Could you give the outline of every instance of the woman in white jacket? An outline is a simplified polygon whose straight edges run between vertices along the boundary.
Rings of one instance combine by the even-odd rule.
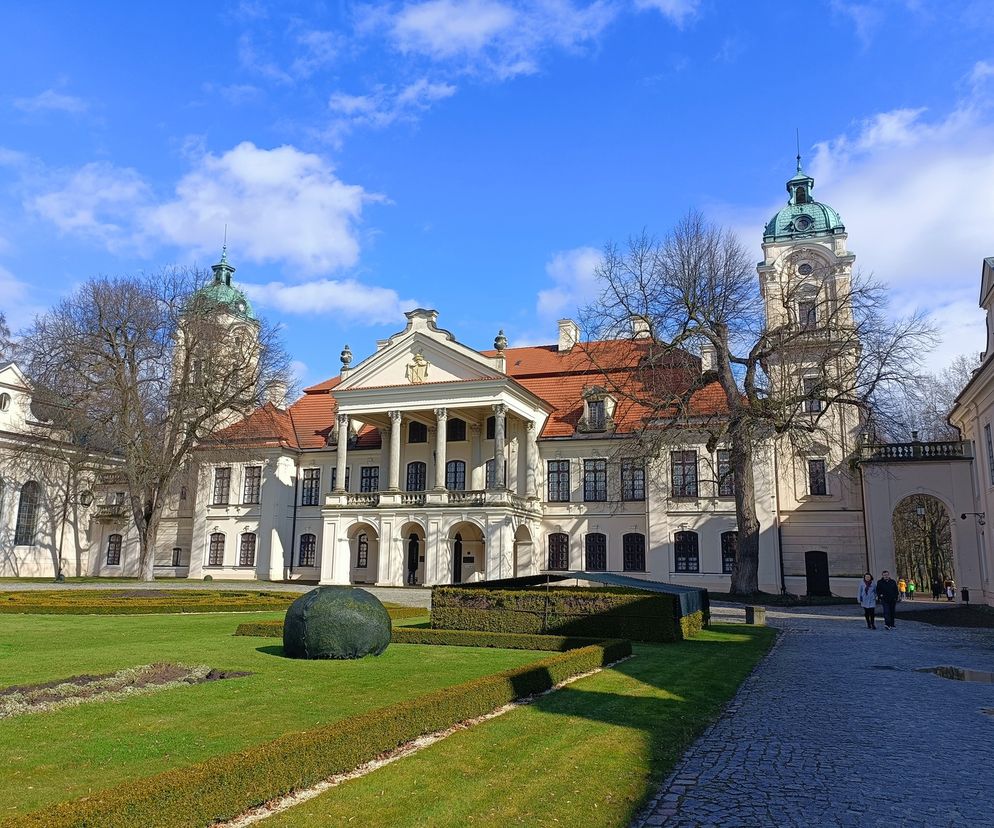
[[[871,574],[866,573],[859,587],[858,598],[859,602],[863,609],[866,622],[868,629],[876,629],[875,624],[875,609],[877,601],[877,592],[876,585]]]

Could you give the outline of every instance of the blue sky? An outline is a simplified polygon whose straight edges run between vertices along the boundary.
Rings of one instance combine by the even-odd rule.
[[[375,4],[242,1],[227,3],[122,4],[115,2],[5,4],[0,19],[0,306],[17,326],[88,276],[216,262],[227,222],[230,258],[260,313],[282,322],[304,385],[335,374],[346,341],[359,360],[404,323],[402,312],[415,303],[438,308],[441,324],[473,347],[487,348],[500,327],[514,343],[553,342],[558,320],[595,293],[591,272],[602,244],[645,228],[661,234],[691,206],[734,228],[760,259],[761,226],[786,198],[783,185],[793,171],[795,126],[817,196],[841,212],[859,265],[892,286],[895,313],[926,307],[946,336],[931,365],[984,347],[983,319],[976,307],[981,261],[994,247],[994,0],[767,1],[705,0],[540,0],[430,0]]]

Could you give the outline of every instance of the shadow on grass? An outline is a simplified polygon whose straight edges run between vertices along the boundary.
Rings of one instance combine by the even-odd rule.
[[[284,658],[290,658],[284,654],[284,649],[282,645],[266,645],[268,646],[257,647],[255,651],[268,655],[272,655]]]

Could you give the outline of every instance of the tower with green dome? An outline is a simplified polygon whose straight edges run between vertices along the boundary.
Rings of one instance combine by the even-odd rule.
[[[839,215],[832,207],[814,200],[811,195],[814,188],[814,179],[802,170],[800,154],[797,158],[796,174],[785,183],[789,196],[787,204],[776,213],[765,226],[763,242],[787,241],[820,236],[844,234],[846,229]]]
[[[221,260],[212,266],[213,280],[198,291],[195,300],[209,307],[219,309],[244,322],[259,323],[250,302],[244,292],[232,284],[232,278],[235,268],[227,260],[226,243],[222,248]]]

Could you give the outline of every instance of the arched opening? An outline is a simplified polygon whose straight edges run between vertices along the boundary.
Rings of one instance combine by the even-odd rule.
[[[605,533],[595,532],[591,532],[586,535],[584,541],[584,569],[588,571],[607,571],[607,539]]]
[[[940,499],[930,495],[916,494],[902,499],[894,509],[892,518],[895,570],[892,577],[916,582],[916,593],[945,595],[948,584],[955,582],[953,538],[949,511]]]
[[[404,549],[403,560],[404,565],[403,574],[403,583],[410,586],[423,585],[425,576],[426,548],[424,529],[418,523],[410,522],[403,526],[400,533]]]
[[[567,571],[569,568],[569,537],[566,533],[558,532],[548,534],[548,570],[557,571]]]
[[[350,550],[350,583],[375,584],[378,578],[379,537],[374,527],[366,523],[359,523],[349,529],[348,534]]]
[[[535,574],[537,565],[534,555],[534,545],[531,533],[527,526],[521,524],[515,532],[513,546],[513,573],[515,577]]]
[[[806,593],[810,596],[830,596],[831,594],[827,552],[818,550],[807,550],[805,555]]]
[[[37,519],[41,493],[40,485],[35,480],[29,480],[23,485],[21,490],[15,527],[15,545],[34,545],[37,527]]]
[[[452,583],[457,583],[480,580],[484,577],[485,569],[485,544],[483,532],[478,526],[469,522],[462,522],[454,525],[449,532],[449,538],[451,553],[451,571]]]

